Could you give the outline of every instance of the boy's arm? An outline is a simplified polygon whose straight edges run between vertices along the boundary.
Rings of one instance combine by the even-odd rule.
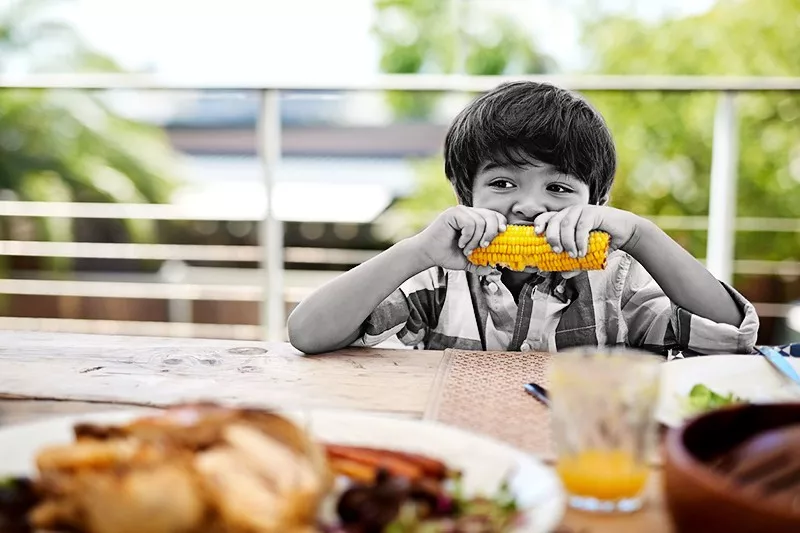
[[[506,220],[501,214],[489,210],[457,206],[444,211],[422,232],[399,243],[366,262],[343,274],[319,289],[297,306],[288,319],[289,342],[296,348],[306,353],[318,353],[335,350],[353,343],[360,335],[363,323],[378,306],[383,301],[407,280],[417,274],[434,266],[452,269],[469,270],[478,274],[489,272],[491,267],[475,267],[465,257],[482,243],[488,243],[501,231],[505,229]]]
[[[557,252],[562,250],[577,256],[585,256],[590,231],[596,228],[607,232],[611,235],[611,248],[626,251],[644,267],[673,303],[691,313],[718,323],[739,327],[744,317],[739,307],[723,285],[697,260],[651,221],[629,212],[605,206],[591,205],[576,205],[560,211],[543,213],[534,220],[536,231],[545,234],[549,243]]]
[[[628,243],[623,248],[647,270],[671,301],[693,314],[704,317],[715,322],[728,324],[738,327],[744,318],[742,311],[722,284],[695,258],[651,221],[638,217],[639,220]]]
[[[427,264],[424,255],[411,239],[406,239],[394,245],[375,257],[339,276],[302,301],[290,315],[287,324],[290,343],[300,351],[311,354],[335,350],[353,343],[360,336],[362,324],[378,305],[408,279],[431,266]]]
[[[598,294],[618,302],[622,320],[625,326],[624,341],[634,347],[684,357],[694,355],[721,353],[751,353],[757,338],[759,323],[754,306],[734,289],[724,283],[720,283],[744,315],[742,321],[736,326],[715,321],[693,313],[672,301],[643,265],[628,254],[615,253],[609,260],[609,266],[623,276],[615,275],[607,287],[608,291]]]

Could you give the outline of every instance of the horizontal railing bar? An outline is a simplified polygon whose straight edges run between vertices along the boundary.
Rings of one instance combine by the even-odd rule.
[[[791,218],[767,217],[738,217],[736,221],[735,230],[745,232],[800,232],[800,219]],[[707,230],[709,222],[707,216],[670,216],[646,215],[644,216],[664,230]]]
[[[0,201],[0,216],[19,217],[90,218],[125,219],[168,220],[261,221],[258,217],[235,208],[210,208],[206,206],[189,207],[166,204],[147,204],[55,202]],[[800,232],[800,219],[773,217],[739,217],[736,226],[737,231]],[[708,228],[708,216],[674,216],[644,215],[663,229],[688,230],[704,230]]]
[[[119,243],[85,243],[26,241],[0,241],[0,255],[15,256],[87,258],[106,259],[209,261],[228,262],[258,262],[260,255],[260,246],[187,245],[143,244]],[[331,264],[349,265],[362,263],[379,254],[381,250],[365,250],[310,247],[286,247],[285,252],[285,261],[290,263]],[[735,260],[734,271],[740,274],[771,274],[795,276],[800,274],[800,262],[793,261],[743,260]]]
[[[0,329],[22,331],[39,331],[119,335],[151,336],[158,337],[232,338],[239,340],[261,340],[261,326],[242,324],[213,324],[143,321],[126,321],[104,320],[47,318],[9,317],[0,317]]]
[[[264,290],[257,286],[235,285],[209,285],[135,282],[120,282],[26,279],[1,279],[0,284],[0,294],[112,298],[186,300],[243,301],[257,302],[262,300]]]
[[[263,297],[263,292],[259,286],[237,285],[215,285],[126,282],[70,281],[37,279],[33,280],[3,279],[0,283],[0,294],[72,297],[148,299],[165,300],[195,300],[260,302]],[[305,288],[297,287],[284,289],[284,300],[289,303],[297,303],[313,291],[313,288]],[[784,316],[792,306],[786,304],[754,303],[757,309],[764,309],[768,314],[762,316]]]
[[[153,260],[214,261],[221,262],[260,262],[262,252],[260,246],[206,245],[114,243],[29,241],[0,241],[0,256],[53,257],[108,259]],[[304,247],[287,247],[284,253],[286,262],[291,263],[359,264],[377,255],[380,250],[365,250],[334,248]]]
[[[782,318],[786,317],[793,306],[785,304],[758,302],[752,302],[758,315],[762,317]]]
[[[284,259],[286,263],[327,264],[336,264],[345,265],[362,263],[372,258],[381,253],[381,250],[367,250],[336,248],[306,247],[286,247],[284,250]]]
[[[571,89],[585,91],[800,91],[800,77],[674,76],[582,75],[477,76],[446,74],[381,74],[369,76],[329,79],[313,76],[292,77],[252,76],[241,78],[228,77],[215,79],[206,77],[126,74],[2,74],[0,78],[0,88],[114,90],[266,90],[363,91],[386,90],[421,91],[485,91],[507,81],[524,79],[533,81],[553,83]]]
[[[159,260],[254,262],[260,261],[259,247],[253,246],[148,244],[122,243],[65,242],[19,241],[0,241],[0,255],[15,256],[85,258],[102,259]]]
[[[142,299],[261,302],[264,296],[260,286],[240,285],[218,285],[163,283],[82,281],[0,279],[0,294],[10,294],[28,296],[41,296]],[[283,291],[285,303],[298,303],[313,292],[313,288],[305,287],[286,287]]]
[[[209,206],[205,205],[141,204],[117,203],[61,202],[8,201],[0,201],[0,216],[27,217],[82,218],[162,220],[213,221],[245,221],[256,222],[261,220],[262,214],[245,211],[239,206],[226,207],[222,205]]]
[[[749,274],[753,275],[764,274],[768,274],[784,276],[800,276],[800,261],[779,261],[757,260],[735,260],[733,263],[733,272],[737,274]]]
[[[736,221],[736,230],[754,232],[786,232],[793,233],[800,232],[800,218],[774,217],[738,217]],[[641,215],[665,230],[708,231],[709,220],[707,216],[680,215]],[[438,212],[427,213],[428,219],[433,220]]]

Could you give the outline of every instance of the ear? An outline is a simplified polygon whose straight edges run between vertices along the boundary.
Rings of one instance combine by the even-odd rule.
[[[607,205],[610,198],[610,194],[606,193],[605,195],[598,200],[597,205],[603,206]]]

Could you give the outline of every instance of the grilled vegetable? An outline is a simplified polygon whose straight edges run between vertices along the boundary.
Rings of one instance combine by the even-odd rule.
[[[28,523],[27,516],[31,509],[39,502],[31,480],[24,478],[1,478],[0,483],[0,530],[4,533],[28,533],[32,531]]]
[[[723,394],[712,390],[703,384],[696,384],[690,391],[689,395],[683,399],[683,403],[684,409],[687,415],[692,415],[725,407],[742,403],[748,403],[745,399],[739,397],[730,392]]]
[[[608,233],[600,231],[594,231],[590,233],[587,252],[584,257],[572,258],[566,252],[555,253],[547,242],[545,236],[536,234],[533,226],[519,225],[509,225],[506,230],[495,238],[488,247],[475,249],[467,259],[472,263],[479,266],[502,266],[512,270],[521,271],[528,267],[535,267],[542,271],[599,270],[605,268],[609,249],[610,237]]]

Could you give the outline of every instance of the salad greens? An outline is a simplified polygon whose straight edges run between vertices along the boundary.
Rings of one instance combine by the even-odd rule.
[[[683,399],[684,408],[688,415],[697,414],[724,407],[748,402],[746,400],[731,393],[723,394],[714,391],[703,384],[696,384],[690,391],[687,397]]]

